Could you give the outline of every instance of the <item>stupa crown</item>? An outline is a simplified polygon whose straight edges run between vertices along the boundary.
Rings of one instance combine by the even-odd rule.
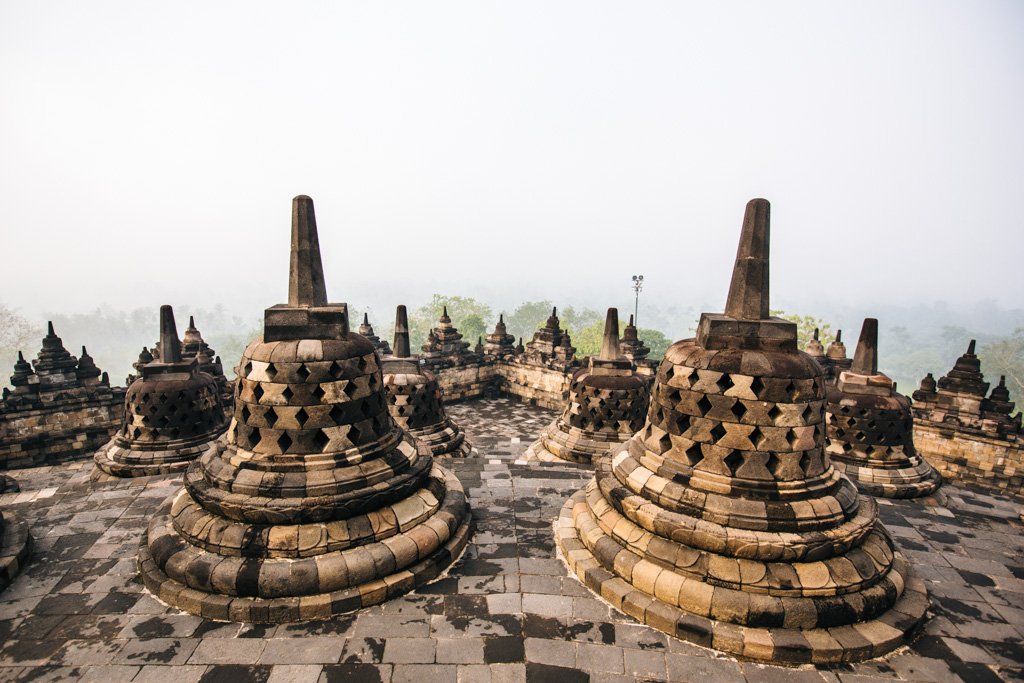
[[[847,360],[847,354],[845,345],[842,340],[842,331],[841,329],[837,331],[835,339],[829,345],[825,355],[831,360],[836,361]]]
[[[141,377],[145,379],[160,375],[180,373],[195,375],[200,371],[199,362],[196,357],[184,357],[182,353],[182,346],[177,334],[174,313],[171,305],[162,305],[160,309],[160,340],[159,345],[160,355],[140,368]]]
[[[865,375],[878,375],[877,351],[878,321],[874,318],[865,318],[856,349],[851,370],[855,373]]]
[[[324,340],[341,338],[349,333],[347,303],[328,303],[313,202],[309,196],[299,195],[293,199],[290,266],[288,303],[274,306],[265,310],[264,333],[264,342],[310,339]]]
[[[96,366],[94,359],[89,355],[85,346],[83,345],[81,350],[81,354],[76,372],[76,376],[80,382],[87,382],[99,377],[102,373],[100,369]]]
[[[976,340],[971,338],[966,352],[957,359],[953,367],[948,374],[940,378],[937,383],[939,389],[962,394],[966,394],[984,398],[988,391],[989,383],[984,381],[984,376],[981,370],[981,363],[976,353]]]
[[[601,349],[597,356],[591,356],[589,364],[592,375],[618,375],[625,376],[632,375],[634,367],[632,361],[622,354],[619,343],[619,333],[618,312],[616,308],[609,308],[607,311]],[[568,333],[564,337],[568,339]]]
[[[769,314],[769,261],[770,205],[766,199],[756,198],[747,203],[734,267],[724,314],[702,313],[697,332],[697,343],[707,349],[787,350],[795,352],[797,341],[796,324]]]

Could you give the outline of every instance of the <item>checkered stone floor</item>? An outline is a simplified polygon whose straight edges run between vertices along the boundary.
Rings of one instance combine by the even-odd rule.
[[[470,458],[449,463],[469,493],[476,523],[476,533],[464,556],[447,575],[415,593],[374,608],[320,623],[261,626],[209,622],[164,606],[146,592],[136,573],[135,558],[139,540],[152,512],[181,485],[174,476],[90,484],[87,462],[15,471],[23,492],[0,496],[0,505],[30,521],[36,545],[28,568],[0,597],[0,680],[169,681],[275,682],[332,681],[452,682],[495,681],[617,682],[622,681],[756,681],[872,683],[902,680],[954,682],[1024,680],[1024,540],[1019,503],[947,484],[944,502],[882,501],[882,518],[928,584],[933,604],[929,621],[918,641],[882,660],[824,670],[775,668],[743,662],[668,637],[608,608],[571,577],[555,552],[551,526],[566,497],[590,477],[587,466],[513,463],[555,414],[504,399],[452,405],[447,410],[465,429],[475,448]]]

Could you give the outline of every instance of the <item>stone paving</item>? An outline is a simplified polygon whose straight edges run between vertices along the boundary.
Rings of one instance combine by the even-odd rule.
[[[441,459],[463,482],[471,500],[477,530],[465,554],[444,578],[398,600],[319,623],[258,626],[206,621],[165,606],[148,594],[139,580],[135,562],[139,541],[152,512],[180,486],[180,476],[168,475],[113,482],[88,482],[91,460],[14,472],[23,492],[0,495],[0,506],[29,520],[36,543],[29,566],[0,597],[0,680],[169,681],[271,681],[497,682],[754,681],[881,683],[888,681],[1024,681],[1024,537],[1018,502],[947,483],[939,500],[880,501],[882,519],[926,581],[932,600],[931,616],[918,640],[884,659],[826,669],[786,669],[743,662],[668,637],[610,609],[569,575],[555,550],[551,526],[564,501],[590,477],[589,466],[569,464],[514,464],[526,447],[555,416],[548,411],[501,399],[451,405],[447,411],[465,430],[475,449],[468,459]]]

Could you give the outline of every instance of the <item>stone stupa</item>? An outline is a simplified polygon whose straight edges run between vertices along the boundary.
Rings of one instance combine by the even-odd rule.
[[[829,390],[826,410],[827,430],[826,451],[837,469],[845,474],[863,493],[890,498],[912,498],[931,494],[941,485],[941,476],[915,449],[913,437],[913,417],[909,399],[896,392],[892,379],[878,371],[877,352],[878,323],[876,319],[866,318],[863,325],[851,368],[840,373],[835,386]]]
[[[647,379],[637,373],[634,364],[621,353],[618,334],[618,309],[608,308],[603,339],[600,355],[590,357],[587,365],[574,373],[570,384],[568,402],[563,412],[524,453],[521,460],[532,461],[590,463],[594,457],[607,453],[613,446],[623,443],[643,427],[649,398]]]
[[[376,335],[374,329],[370,323],[368,317],[368,313],[364,313],[362,324],[358,327],[358,332],[368,339],[377,351],[381,357],[388,355],[392,353],[389,343]]]
[[[139,563],[145,586],[164,602],[207,619],[267,623],[321,619],[376,604],[409,591],[437,577],[460,555],[471,533],[467,499],[456,477],[434,463],[428,449],[398,427],[389,414],[377,353],[368,339],[350,330],[346,304],[328,304],[312,199],[303,195],[293,199],[289,303],[266,308],[263,338],[250,344],[241,358],[233,419],[225,439],[218,440],[186,471],[183,489],[155,515],[140,546]]]
[[[426,445],[434,456],[450,455],[456,457],[464,457],[470,453],[471,448],[462,429],[447,416],[442,403],[440,388],[436,376],[425,368],[420,358],[411,355],[407,311],[405,305],[399,305],[396,312],[394,354],[382,360],[383,381],[386,390],[390,414],[400,428],[413,435],[417,440]]]
[[[834,383],[842,371],[849,369],[852,365],[852,360],[848,357],[845,345],[842,341],[842,330],[837,330],[835,338],[828,346],[823,356],[814,356],[815,358],[823,368],[826,381]]]
[[[516,341],[514,336],[508,334],[506,325],[503,319],[503,314],[499,314],[499,320],[496,324],[493,332],[488,334],[483,345],[483,353],[489,355],[503,357],[515,355],[516,351]]]
[[[92,479],[99,480],[109,477],[139,477],[184,471],[216,439],[227,429],[228,421],[223,409],[220,386],[215,377],[201,370],[201,353],[199,349],[186,358],[177,334],[172,306],[165,305],[160,308],[160,357],[140,366],[141,377],[135,380],[127,390],[122,424],[118,433],[95,453]]]
[[[796,325],[768,314],[769,203],[757,198],[748,203],[725,314],[702,314],[695,339],[679,340],[668,349],[657,374],[646,426],[623,446],[596,460],[595,479],[568,500],[555,527],[557,544],[573,572],[591,589],[627,614],[670,635],[745,658],[779,664],[847,662],[877,656],[903,644],[922,622],[929,603],[922,579],[916,577],[879,520],[876,501],[859,496],[854,486],[832,466],[822,446],[826,385],[819,364],[797,348]]]

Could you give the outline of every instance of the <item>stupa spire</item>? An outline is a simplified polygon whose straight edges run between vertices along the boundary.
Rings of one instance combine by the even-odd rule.
[[[169,305],[163,305],[160,309],[160,360],[164,363],[176,363],[181,361],[181,350],[180,341],[176,331],[176,326],[172,307]]]
[[[407,358],[411,356],[407,314],[407,310],[405,305],[398,305],[396,311],[396,317],[394,339],[394,351],[393,355],[398,358]]]
[[[619,333],[618,313],[616,308],[609,308],[607,311],[602,346],[600,351],[599,358],[603,360],[614,360],[620,357],[619,342],[618,331]]]
[[[293,198],[291,252],[288,305],[295,307],[322,307],[327,305],[326,288],[314,210],[313,200],[304,194]]]
[[[877,353],[878,321],[874,318],[865,318],[856,348],[851,371],[863,375],[878,375]]]
[[[746,206],[742,230],[724,315],[734,318],[749,320],[761,320],[769,317],[769,255],[770,203],[764,199],[758,198],[750,201]]]

